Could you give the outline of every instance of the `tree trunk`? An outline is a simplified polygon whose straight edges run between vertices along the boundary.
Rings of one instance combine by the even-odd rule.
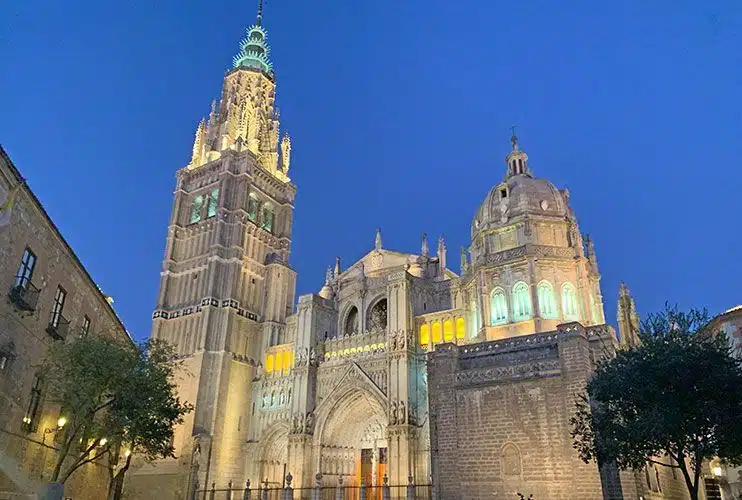
[[[131,453],[126,459],[125,465],[117,472],[112,477],[109,482],[108,495],[108,500],[120,500],[122,496],[125,474],[130,466],[131,460]]]

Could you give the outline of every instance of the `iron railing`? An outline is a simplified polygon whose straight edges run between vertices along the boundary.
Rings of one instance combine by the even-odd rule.
[[[17,307],[22,310],[31,312],[35,310],[38,302],[39,293],[39,289],[31,282],[29,278],[22,276],[17,276],[13,286],[10,288],[9,297],[12,303]]]
[[[237,488],[218,488],[198,489],[190,500],[285,500],[289,499],[300,500],[432,500],[432,485],[417,485],[411,484],[396,486],[316,486],[312,488],[283,488],[277,487],[241,489]]]
[[[69,331],[70,322],[65,317],[59,314],[52,319],[46,329],[47,333],[57,340],[65,340]]]

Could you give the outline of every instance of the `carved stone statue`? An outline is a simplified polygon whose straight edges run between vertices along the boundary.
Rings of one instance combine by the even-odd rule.
[[[403,424],[406,422],[406,417],[405,406],[404,402],[400,401],[399,406],[399,416],[398,423]]]
[[[288,134],[285,132],[280,144],[281,152],[281,168],[285,174],[288,172],[290,166],[291,148],[291,140]]]
[[[397,407],[396,402],[392,402],[390,406],[390,425],[394,425],[397,424]]]
[[[316,365],[318,361],[317,353],[314,347],[312,347],[309,356],[309,361],[312,366]]]
[[[310,435],[313,431],[314,423],[314,416],[311,412],[307,414],[306,418],[305,427],[305,432]]]

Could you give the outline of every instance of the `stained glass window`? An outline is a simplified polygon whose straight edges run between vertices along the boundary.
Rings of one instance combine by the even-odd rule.
[[[274,221],[275,215],[271,206],[267,204],[263,207],[263,215],[262,228],[270,232],[273,232]]]
[[[527,284],[523,282],[518,282],[513,289],[513,313],[515,321],[522,321],[530,318],[532,313],[531,301],[529,288]]]
[[[556,310],[556,306],[554,298],[553,289],[550,283],[546,281],[542,281],[537,287],[537,291],[539,310],[541,317],[549,319],[557,317]]]
[[[565,283],[562,287],[562,309],[565,320],[574,321],[579,321],[579,316],[576,295],[574,286],[570,283]]]
[[[504,290],[497,288],[492,291],[491,298],[491,325],[500,325],[508,322],[508,314],[507,303]]]
[[[248,198],[247,216],[249,220],[254,222],[257,220],[258,210],[259,203],[256,197],[251,193]]]

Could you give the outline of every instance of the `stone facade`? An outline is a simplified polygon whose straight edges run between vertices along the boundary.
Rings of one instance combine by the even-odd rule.
[[[36,385],[36,369],[52,342],[69,340],[87,330],[88,334],[112,335],[125,339],[129,337],[106,296],[101,292],[60,233],[5,152],[0,147],[0,206],[5,202],[9,193],[15,193],[12,207],[0,217],[0,284],[2,298],[0,302],[0,458],[0,496],[5,492],[34,493],[41,482],[48,479],[55,459],[54,438],[60,409],[44,402],[43,384]],[[66,486],[66,494],[77,499],[98,499],[105,495],[108,479],[106,469],[95,463],[82,468],[71,477]],[[60,286],[66,293],[63,306],[54,311],[54,305]],[[24,255],[31,269],[23,273]],[[33,264],[28,259],[29,252],[33,254]]]

